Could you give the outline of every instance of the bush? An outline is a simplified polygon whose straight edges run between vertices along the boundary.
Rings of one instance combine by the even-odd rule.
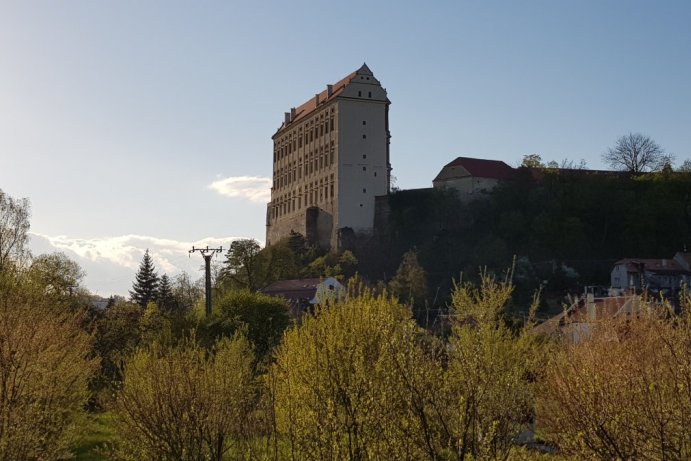
[[[352,290],[343,303],[329,302],[318,308],[314,316],[305,316],[300,326],[287,332],[278,350],[276,362],[270,373],[278,433],[290,447],[293,459],[313,460],[420,459],[431,449],[436,431],[428,402],[434,389],[433,383],[440,381],[440,366],[426,356],[419,344],[422,332],[411,318],[411,312],[385,295],[376,297],[366,290],[354,297]]]
[[[538,404],[538,423],[544,437],[558,445],[565,454],[594,459],[658,459],[681,460],[691,458],[691,318],[688,313],[679,318],[661,318],[649,312],[641,312],[637,315],[601,321],[591,326],[590,336],[579,342],[566,344],[551,360],[541,386],[542,391]]]
[[[289,326],[291,321],[288,308],[284,300],[259,293],[253,293],[246,290],[231,290],[216,303],[211,317],[202,320],[200,330],[201,340],[206,344],[212,344],[220,338],[231,336],[240,331],[244,332],[252,344],[256,354],[259,359],[265,358],[279,343],[285,329]]]
[[[91,338],[80,329],[80,318],[71,314],[55,312],[45,308],[22,304],[0,308],[0,401],[0,461],[59,459],[68,458],[76,426],[76,418],[89,397],[88,380],[98,368],[98,361],[89,357],[91,352]]]
[[[123,442],[115,448],[113,454],[116,458],[126,460],[153,459],[164,461],[184,461],[221,460],[226,452],[243,441],[245,434],[247,413],[251,411],[255,398],[253,367],[254,358],[248,341],[242,336],[220,340],[210,352],[190,340],[173,347],[155,344],[134,354],[125,369],[123,386],[116,399],[114,406],[118,433]]]
[[[440,405],[447,441],[447,453],[453,453],[453,459],[506,459],[515,447],[514,439],[532,423],[535,386],[532,377],[540,367],[541,354],[535,338],[521,330],[517,335],[508,328],[502,316],[513,290],[513,286],[508,280],[501,282],[482,272],[479,286],[467,283],[455,287],[452,297],[452,304],[455,320],[449,342],[446,379],[443,394],[446,403]]]

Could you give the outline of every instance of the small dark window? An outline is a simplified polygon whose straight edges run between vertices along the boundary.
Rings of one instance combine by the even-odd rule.
[[[363,154],[362,157],[364,159],[368,158],[367,157],[366,154]]]
[[[372,96],[372,92],[370,92],[372,91],[368,92],[368,97],[371,98]]]
[[[362,171],[366,171],[366,166],[363,166],[362,169]]]
[[[366,188],[363,188],[363,193],[366,193]]]
[[[361,91],[358,91],[358,97],[361,97],[362,95]]]
[[[374,175],[374,177],[377,177],[377,173],[375,170]]]
[[[364,139],[366,139],[366,134],[363,134],[362,137]]]
[[[359,204],[360,207],[363,207],[363,204]]]
[[[362,123],[362,125],[366,125],[366,121],[363,120]]]

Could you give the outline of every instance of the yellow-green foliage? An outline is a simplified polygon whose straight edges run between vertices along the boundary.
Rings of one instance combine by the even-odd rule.
[[[427,410],[425,401],[430,389],[426,386],[440,377],[440,367],[426,358],[418,344],[421,332],[410,318],[410,312],[385,295],[375,297],[365,289],[359,296],[349,295],[343,303],[329,303],[318,309],[314,317],[306,317],[300,327],[288,331],[278,351],[275,366],[271,370],[279,434],[290,446],[292,459],[311,460],[423,459],[425,449],[424,430],[420,427]]]
[[[221,460],[224,454],[245,438],[245,418],[253,405],[255,394],[253,371],[253,354],[247,340],[241,336],[220,340],[210,352],[190,340],[173,347],[167,347],[156,344],[139,351],[129,360],[124,375],[123,387],[117,397],[114,407],[118,434],[122,442],[115,450],[114,456],[120,459],[135,460],[150,459],[176,461]]]
[[[541,387],[542,391],[538,403],[538,425],[543,435],[557,444],[564,453],[587,459],[650,459],[683,460],[691,458],[691,318],[688,313],[676,318],[663,318],[645,313],[638,316],[601,321],[592,325],[592,335],[577,343],[565,344],[550,362]]]
[[[51,309],[22,304],[0,306],[0,461],[64,459],[68,457],[75,431],[75,419],[90,395],[86,385],[98,366],[98,360],[89,359],[91,338],[79,329],[79,318],[72,314],[55,312]],[[0,298],[7,293],[0,292]]]
[[[452,459],[506,459],[513,447],[514,438],[527,427],[532,418],[532,406],[535,390],[533,378],[541,359],[540,347],[533,337],[522,332],[518,334],[511,331],[501,319],[501,313],[511,296],[513,286],[508,282],[499,282],[487,274],[481,274],[480,287],[468,283],[455,287],[451,302],[457,316],[449,342],[448,365],[444,393],[447,403],[443,405],[445,426],[450,438],[449,449],[454,455]]]

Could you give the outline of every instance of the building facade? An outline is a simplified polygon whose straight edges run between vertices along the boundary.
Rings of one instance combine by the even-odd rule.
[[[470,201],[484,196],[502,181],[506,181],[514,176],[515,170],[505,163],[501,161],[463,157],[459,157],[443,167],[439,174],[433,179],[433,188],[447,188],[456,190],[462,200]]]
[[[390,186],[389,131],[388,117],[389,103],[387,93],[365,63],[361,68],[334,84],[327,85],[325,89],[303,104],[285,113],[283,123],[273,137],[273,179],[270,202],[267,206],[267,246],[286,238],[293,231],[304,235],[308,241],[324,248],[340,248],[340,235],[346,230],[359,233],[372,231],[374,225],[375,197],[388,194]]]

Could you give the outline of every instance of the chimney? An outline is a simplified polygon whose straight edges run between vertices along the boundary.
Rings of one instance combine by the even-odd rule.
[[[295,120],[296,114],[296,108],[292,107],[290,111],[290,118],[291,122]]]
[[[290,112],[285,112],[284,115],[284,125],[287,126],[291,121],[291,116]]]
[[[333,93],[333,85],[331,84],[327,84],[327,97],[331,97]]]
[[[315,93],[315,97],[316,105],[319,105],[320,101],[320,96],[318,92],[316,95]]]

